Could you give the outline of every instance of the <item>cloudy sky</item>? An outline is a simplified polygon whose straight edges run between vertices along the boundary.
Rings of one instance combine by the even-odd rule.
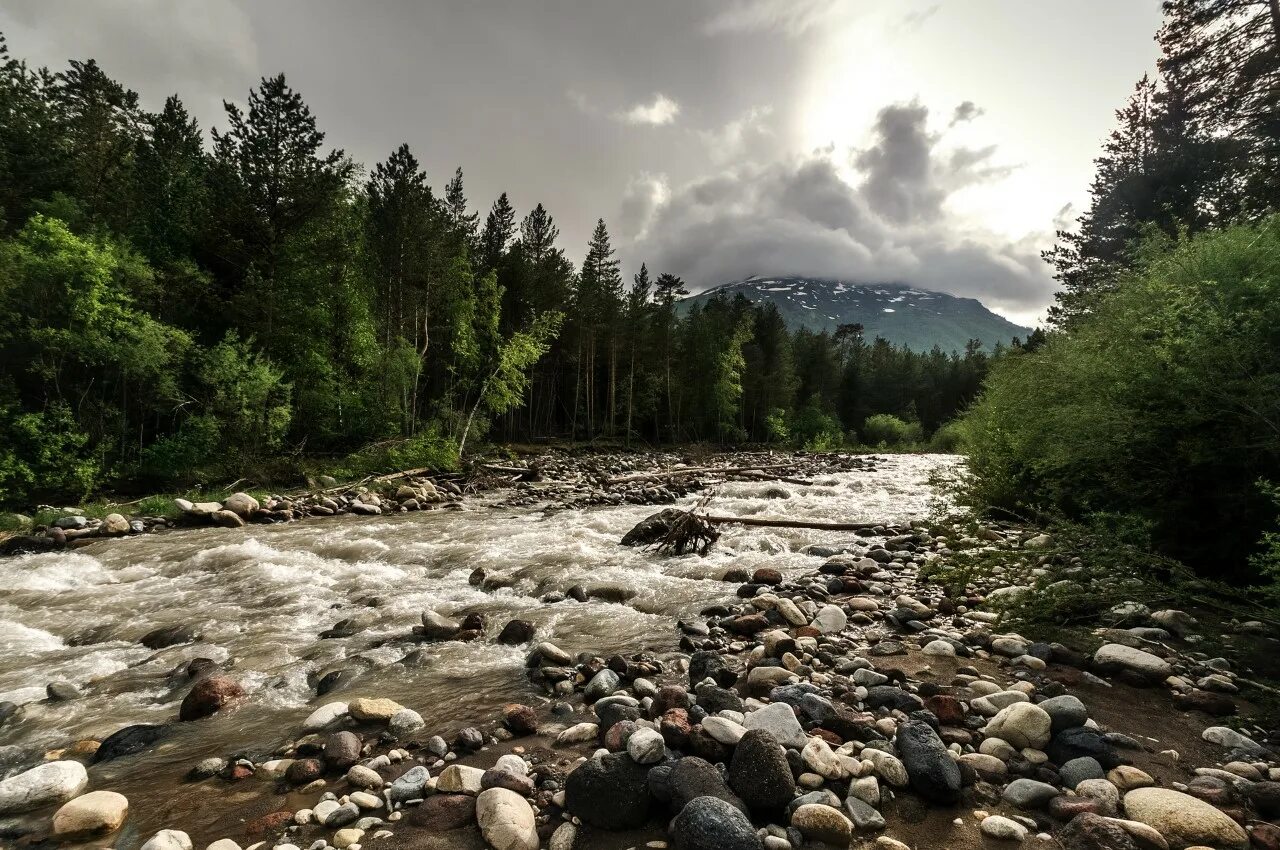
[[[178,91],[205,127],[222,125],[222,100],[241,101],[261,76],[284,70],[309,103],[331,142],[369,166],[407,140],[438,187],[461,164],[472,203],[483,211],[505,189],[520,213],[542,201],[557,219],[568,255],[579,261],[595,218],[606,218],[628,275],[644,260],[655,271],[676,271],[697,290],[753,274],[813,274],[865,281],[900,281],[977,298],[1015,320],[1032,321],[1052,298],[1053,283],[1037,252],[1082,203],[1099,143],[1134,82],[1154,65],[1160,0],[1076,0],[1070,4],[1016,0],[297,0],[5,0],[0,21],[14,54],[57,69],[69,58],[93,57],[152,106]]]

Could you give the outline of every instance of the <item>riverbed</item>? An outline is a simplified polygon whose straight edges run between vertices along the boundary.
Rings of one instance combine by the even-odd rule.
[[[250,695],[243,708],[177,727],[163,747],[91,769],[91,788],[112,787],[135,801],[131,822],[158,825],[138,807],[197,761],[205,756],[264,755],[291,735],[318,704],[337,698],[384,695],[420,712],[429,727],[445,733],[491,717],[506,703],[544,701],[523,672],[526,647],[500,645],[491,640],[419,644],[410,635],[424,608],[455,616],[477,611],[486,615],[493,635],[512,617],[534,622],[538,640],[550,640],[569,652],[671,654],[679,643],[677,623],[711,604],[731,600],[737,585],[718,580],[728,568],[772,567],[789,576],[813,569],[821,559],[799,551],[807,545],[848,541],[848,533],[729,526],[709,555],[669,558],[617,545],[622,535],[654,509],[643,505],[568,511],[497,507],[496,495],[468,502],[466,510],[320,520],[234,530],[194,529],[98,543],[75,551],[15,557],[0,563],[0,698],[22,706],[0,730],[0,771],[7,775],[83,738],[99,739],[130,723],[172,723],[189,682],[170,673],[193,658],[210,658],[240,679]],[[855,522],[902,522],[925,517],[938,505],[930,476],[956,468],[957,458],[937,455],[888,455],[875,460],[873,469],[818,476],[811,485],[733,482],[716,487],[715,513]],[[200,640],[154,652],[137,643],[144,633],[173,624],[196,628]],[[44,693],[51,682],[68,682],[82,693],[69,702],[48,702]],[[317,698],[315,684],[323,674],[340,670],[348,677],[332,695]],[[589,600],[543,603],[539,598],[578,585],[587,589]],[[343,620],[355,620],[355,633],[347,637],[320,637]],[[484,586],[470,581],[478,568],[487,576]]]

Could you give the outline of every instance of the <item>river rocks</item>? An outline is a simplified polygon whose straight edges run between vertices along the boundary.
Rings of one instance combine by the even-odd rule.
[[[508,704],[503,711],[503,723],[514,735],[519,736],[534,734],[538,731],[539,725],[537,715],[533,708],[519,704]]]
[[[569,745],[583,743],[594,740],[600,735],[600,727],[597,723],[584,722],[576,724],[565,729],[557,735],[555,741],[556,745]]]
[[[128,800],[121,794],[109,791],[93,791],[67,802],[55,813],[52,823],[52,832],[61,838],[114,832],[123,824],[128,811]]]
[[[355,698],[348,703],[348,711],[351,717],[359,721],[372,722],[389,722],[393,717],[405,708],[393,700],[382,698]]]
[[[457,764],[449,764],[441,773],[437,780],[436,789],[442,793],[461,793],[475,795],[481,793],[484,771],[479,768]]]
[[[1059,833],[1057,838],[1064,850],[1140,850],[1139,846],[1122,826],[1114,819],[1087,812],[1075,816]]]
[[[324,705],[312,712],[303,723],[303,728],[308,731],[314,731],[321,730],[335,723],[349,714],[349,704],[345,702],[333,702]]]
[[[223,502],[223,509],[234,513],[244,519],[250,518],[260,507],[258,500],[248,494],[241,492],[235,492]]]
[[[324,745],[324,754],[326,763],[335,770],[345,771],[357,762],[361,756],[362,743],[356,735],[348,731],[340,731],[329,736]]]
[[[628,754],[636,764],[646,765],[656,763],[664,759],[665,749],[665,743],[662,735],[657,731],[647,728],[640,728],[635,731],[627,741],[626,748]]]
[[[122,728],[109,736],[101,742],[91,760],[93,764],[141,752],[166,736],[170,727],[153,724],[137,724]]]
[[[808,738],[792,709],[784,703],[772,703],[746,715],[743,725],[747,730],[761,729],[767,732],[779,743],[786,747],[802,748],[807,742]]]
[[[179,712],[179,720],[190,721],[207,717],[244,698],[246,693],[239,683],[229,677],[221,675],[212,675],[196,682],[182,702]]]
[[[723,800],[713,797],[696,797],[684,806],[671,823],[670,833],[674,850],[759,850],[761,843],[751,822],[744,813]]]
[[[406,736],[425,727],[425,722],[419,713],[409,708],[402,708],[388,719],[387,732],[397,738]]]
[[[1105,772],[1102,766],[1095,758],[1085,756],[1072,759],[1060,766],[1059,773],[1063,786],[1067,788],[1074,789],[1080,782],[1090,779],[1100,779],[1105,777]]]
[[[1155,828],[1168,842],[1171,850],[1177,850],[1190,846],[1207,846],[1221,848],[1246,848],[1250,842],[1248,836],[1238,824],[1214,807],[1192,796],[1165,788],[1141,788],[1129,792],[1123,799],[1124,809],[1129,818]]]
[[[783,748],[769,731],[761,728],[745,732],[736,747],[727,774],[728,786],[752,809],[770,810],[783,808],[795,795],[795,781]]]
[[[1146,651],[1115,643],[1105,644],[1096,651],[1093,658],[1094,665],[1103,672],[1114,673],[1123,672],[1140,681],[1155,683],[1162,681],[1173,673],[1173,669],[1167,661]]]
[[[432,832],[443,832],[462,828],[476,820],[477,797],[457,794],[439,793],[426,798],[422,804],[408,808],[407,820],[413,826]]]
[[[450,640],[457,636],[462,629],[461,623],[429,609],[422,612],[421,617],[422,625],[420,631],[421,635],[429,640]]]
[[[1175,693],[1172,698],[1175,706],[1181,710],[1188,711],[1200,711],[1215,717],[1229,716],[1237,712],[1237,706],[1234,700],[1225,694],[1203,690],[1197,688],[1184,693]]]
[[[598,672],[587,684],[583,692],[584,698],[589,704],[613,693],[620,685],[620,678],[617,673],[607,668]]]
[[[160,649],[172,646],[193,642],[199,639],[199,634],[192,626],[185,624],[175,624],[157,628],[142,636],[138,641],[144,646],[151,649]]]
[[[647,820],[651,802],[645,768],[637,764],[625,753],[612,753],[588,760],[569,773],[565,783],[566,807],[573,814],[589,825],[608,830],[633,829],[639,827]]]
[[[741,799],[733,793],[715,766],[703,759],[691,756],[680,759],[673,767],[667,781],[667,786],[670,792],[672,810],[677,812],[693,799],[697,797],[707,796],[716,797],[746,812],[747,808]]]
[[[154,835],[143,844],[140,850],[193,850],[193,844],[188,834],[180,830],[168,829],[162,829]]]
[[[132,532],[130,523],[128,519],[119,513],[111,513],[104,517],[101,524],[97,530],[100,535],[113,537],[126,535]]]
[[[533,623],[527,620],[513,619],[505,624],[497,638],[497,643],[508,645],[518,645],[531,641],[535,633],[535,627]]]
[[[246,524],[244,518],[232,511],[220,509],[209,514],[209,519],[214,525],[225,528],[241,528]]]
[[[844,630],[847,626],[848,618],[842,609],[834,605],[825,605],[819,611],[812,623],[813,627],[825,634],[834,634]]]
[[[703,731],[719,743],[729,746],[734,746],[738,744],[747,731],[742,725],[723,717],[715,716],[710,716],[703,719],[701,724]]]
[[[1104,768],[1108,769],[1120,763],[1120,759],[1113,748],[1106,741],[1102,734],[1095,730],[1087,727],[1077,727],[1061,731],[1054,735],[1045,751],[1051,760],[1058,764],[1063,764],[1076,758],[1085,757],[1092,757]]]
[[[88,786],[88,775],[83,765],[73,761],[53,761],[35,767],[0,782],[0,815],[19,813],[68,800],[78,795]]]
[[[1049,742],[1052,722],[1052,718],[1043,708],[1028,702],[1018,702],[1001,709],[983,730],[986,735],[1003,739],[1019,749],[1028,748],[1041,749]]]
[[[392,782],[386,789],[387,797],[394,803],[403,803],[413,800],[423,799],[426,794],[426,787],[430,777],[429,773],[426,767],[418,765],[413,767]]]
[[[851,789],[851,793],[844,803],[844,809],[856,832],[880,831],[886,827],[885,817],[874,806],[854,795]]]
[[[540,842],[537,832],[534,814],[525,798],[509,789],[496,787],[481,791],[476,802],[476,819],[485,840],[495,850],[538,850]]]
[[[1020,842],[1026,839],[1028,832],[1025,826],[1009,818],[997,815],[990,815],[982,820],[980,827],[981,834],[997,840],[1016,841]]]
[[[959,799],[961,787],[960,771],[938,734],[927,724],[918,720],[910,720],[899,726],[897,736],[897,748],[907,772],[912,789],[930,801],[941,803],[952,803]]]
[[[1051,731],[1056,733],[1064,729],[1083,726],[1088,718],[1088,710],[1080,699],[1070,694],[1065,694],[1044,700],[1037,705],[1051,717]]]
[[[1061,793],[1057,788],[1049,784],[1024,777],[1013,780],[1003,791],[1002,796],[1005,801],[1018,808],[1027,810],[1041,808],[1047,805],[1049,801]]]
[[[840,847],[847,847],[853,828],[852,822],[837,809],[821,804],[806,804],[798,807],[791,815],[791,825],[809,840],[826,843]]]

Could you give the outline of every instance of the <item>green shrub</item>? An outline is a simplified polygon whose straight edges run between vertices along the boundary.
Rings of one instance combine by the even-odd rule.
[[[364,476],[425,467],[440,471],[455,470],[458,465],[457,445],[442,435],[438,426],[433,424],[412,437],[384,441],[372,444],[345,457],[328,469],[317,471],[333,475],[340,480],[356,480]]]
[[[875,446],[898,447],[918,443],[923,439],[920,424],[913,422],[909,423],[891,414],[877,414],[866,418],[862,430],[862,440],[868,445]]]
[[[788,429],[795,443],[810,451],[834,451],[844,447],[845,439],[840,420],[835,416],[822,410],[812,403],[792,413]]]
[[[55,403],[43,412],[17,413],[16,407],[0,407],[0,503],[20,504],[42,499],[83,498],[100,483],[103,473],[100,461],[88,448],[88,437],[78,428],[71,410],[65,404]]]
[[[967,497],[976,507],[1026,514],[1048,513],[1079,520],[1100,512],[1133,516],[1149,525],[1155,549],[1215,576],[1233,572],[1238,579],[1264,531],[1275,526],[1275,510],[1255,481],[1280,477],[1280,216],[1260,224],[1147,245],[1141,269],[1125,278],[1070,335],[1055,333],[1034,353],[1011,353],[995,362],[981,396],[962,420],[971,476]]]
[[[953,454],[961,452],[963,444],[963,429],[958,422],[953,421],[943,425],[936,430],[929,442],[929,448],[933,451],[942,453]]]

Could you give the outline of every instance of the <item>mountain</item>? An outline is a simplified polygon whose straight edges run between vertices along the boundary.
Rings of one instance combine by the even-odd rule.
[[[962,351],[970,339],[979,339],[988,350],[999,342],[1007,343],[1014,337],[1025,338],[1031,331],[990,311],[980,301],[900,284],[868,284],[830,279],[785,276],[757,277],[725,284],[681,300],[682,311],[722,294],[732,300],[739,293],[754,303],[774,303],[790,327],[832,331],[842,324],[860,323],[864,328],[864,339],[871,341],[880,336],[893,343],[918,351],[928,351],[936,344],[946,351]]]

